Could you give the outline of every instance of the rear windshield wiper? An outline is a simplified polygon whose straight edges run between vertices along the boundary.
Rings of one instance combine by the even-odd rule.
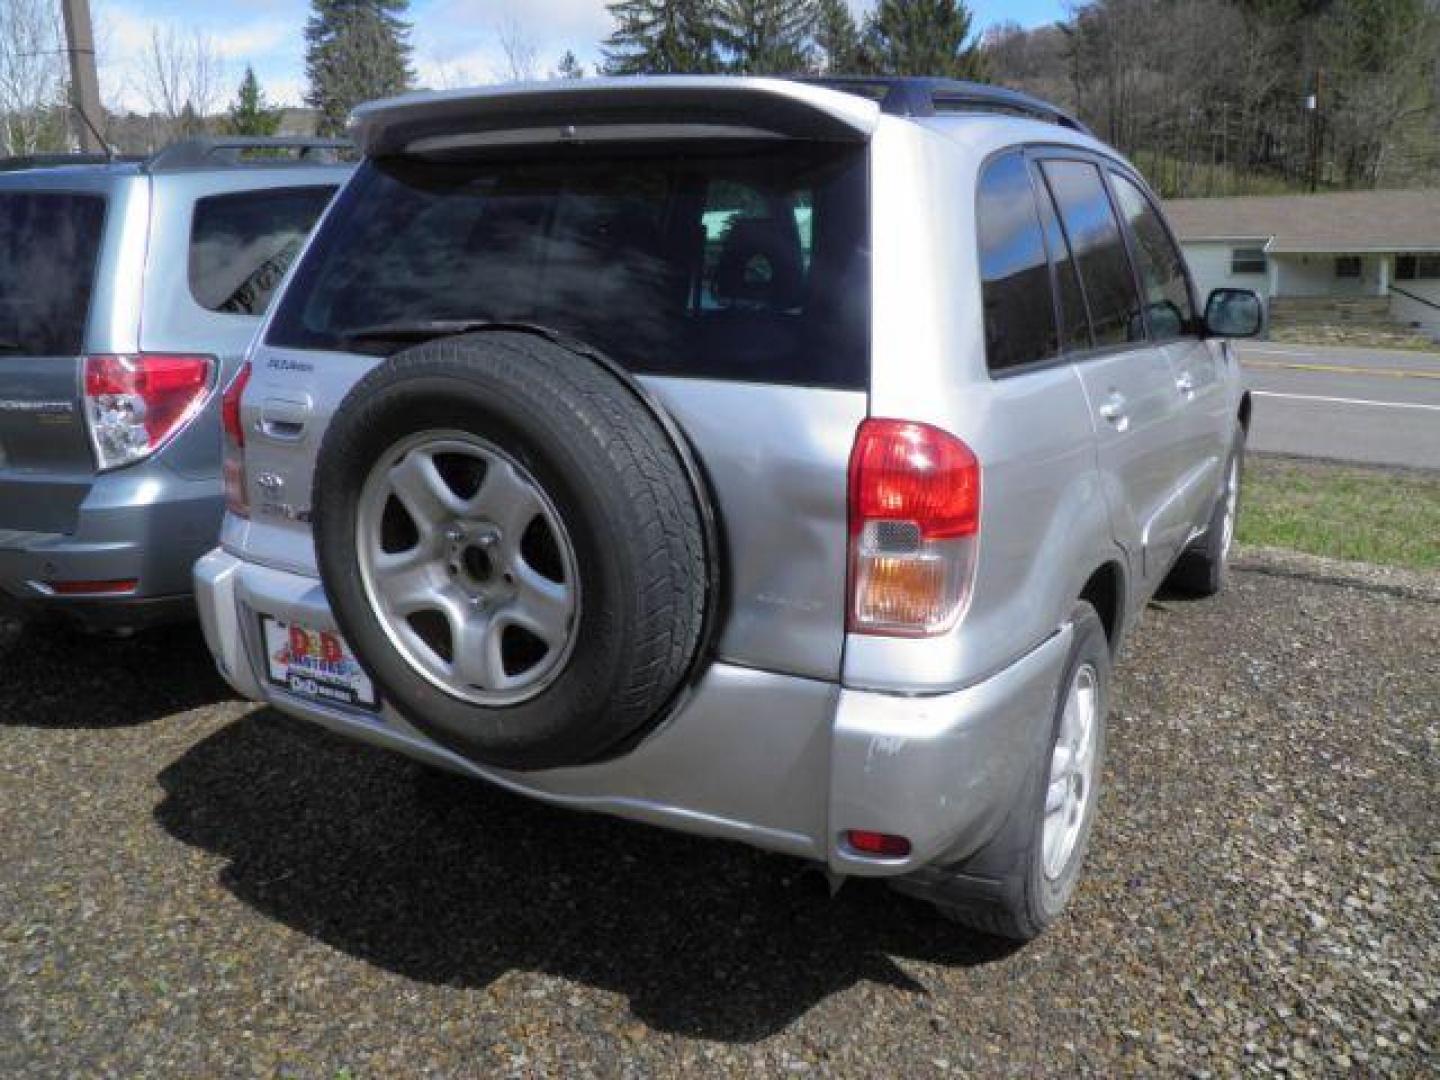
[[[0,339],[0,352],[19,352],[23,350],[23,346],[19,342],[5,339]]]
[[[343,343],[361,343],[371,341],[422,341],[460,334],[501,325],[491,320],[433,319],[429,320],[401,321],[365,326],[342,332],[339,336]]]

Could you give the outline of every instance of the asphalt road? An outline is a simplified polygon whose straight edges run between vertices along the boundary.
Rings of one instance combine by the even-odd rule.
[[[1102,805],[1086,875],[1064,920],[1023,950],[965,932],[874,882],[850,882],[834,899],[790,859],[548,807],[455,779],[232,699],[191,627],[109,642],[31,628],[0,653],[0,1077],[488,1077],[1325,1075],[1416,1076],[1432,1073],[1440,1046],[1440,713],[1440,667],[1416,659],[1440,656],[1440,587],[1421,593],[1387,575],[1365,586],[1248,557],[1221,598],[1153,604],[1118,669]]]
[[[1255,342],[1240,344],[1239,352],[1254,402],[1250,446],[1254,450],[1370,464],[1440,469],[1440,353],[1426,353]]]

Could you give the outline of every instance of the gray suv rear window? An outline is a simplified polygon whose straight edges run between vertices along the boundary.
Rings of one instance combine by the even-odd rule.
[[[62,193],[0,192],[0,355],[7,353],[35,356],[74,356],[83,352],[85,331],[107,204],[101,196]]]
[[[192,295],[200,305],[212,311],[258,316],[264,312],[272,294],[293,261],[313,225],[328,204],[335,190],[334,186],[311,186],[294,188],[257,190],[197,199],[192,221],[188,273]]]
[[[459,160],[388,159],[367,162],[340,196],[281,302],[267,341],[274,346],[386,353],[406,342],[403,336],[387,340],[383,328],[452,320],[532,323],[557,330],[594,345],[635,372],[863,389],[868,380],[869,286],[867,175],[864,148],[810,143],[781,146],[771,144],[698,149],[691,145],[550,150]]]

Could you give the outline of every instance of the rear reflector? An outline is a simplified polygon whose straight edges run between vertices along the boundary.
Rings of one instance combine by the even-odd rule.
[[[200,411],[213,384],[214,362],[210,356],[142,355],[99,355],[86,357],[84,379],[86,416],[101,471],[128,465],[148,457],[178,434]]]
[[[860,426],[851,456],[849,477],[851,570],[849,625],[851,632],[902,637],[930,636],[946,632],[957,622],[970,598],[980,517],[981,470],[977,458],[960,439],[929,425],[900,420],[868,419]]]
[[[865,856],[879,858],[904,858],[910,854],[911,844],[909,840],[901,836],[865,830],[850,830],[843,834],[845,843],[857,853]]]
[[[55,595],[69,596],[92,595],[117,595],[133,593],[138,588],[138,579],[122,579],[120,580],[86,581],[82,580],[72,581],[51,581],[43,584]]]

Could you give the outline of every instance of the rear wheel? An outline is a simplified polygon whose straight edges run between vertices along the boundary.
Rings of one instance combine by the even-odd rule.
[[[1228,579],[1229,563],[1238,517],[1244,450],[1244,430],[1237,432],[1230,456],[1226,463],[1224,485],[1215,505],[1205,532],[1177,561],[1164,582],[1169,587],[1192,596],[1205,597],[1221,592]]]
[[[990,934],[1022,941],[1035,938],[1058,917],[1079,880],[1099,798],[1110,684],[1110,654],[1103,626],[1092,605],[1081,601],[1071,613],[1072,642],[1045,751],[997,837],[966,861],[951,867],[928,867],[896,886],[931,901],[940,912],[958,923]]]

